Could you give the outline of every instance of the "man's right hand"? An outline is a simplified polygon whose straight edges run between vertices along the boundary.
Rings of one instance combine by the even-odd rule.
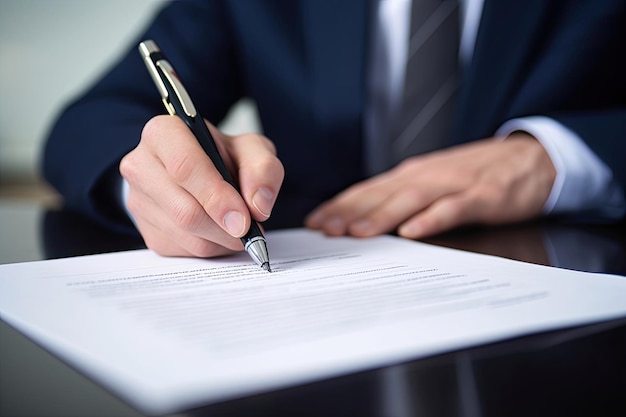
[[[184,122],[175,116],[156,116],[145,125],[138,146],[126,155],[120,163],[120,173],[130,186],[126,208],[133,214],[135,222],[147,246],[161,255],[209,257],[222,255],[243,249],[240,239],[248,230],[252,219],[261,222],[269,218],[284,177],[284,169],[276,154],[276,149],[270,140],[261,135],[249,134],[231,137],[219,132],[212,124],[207,124],[225,162],[240,187],[241,195],[223,179]]]

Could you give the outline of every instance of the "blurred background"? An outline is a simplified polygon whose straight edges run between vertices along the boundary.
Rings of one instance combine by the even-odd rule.
[[[0,199],[13,201],[32,200],[44,206],[59,205],[58,196],[43,182],[39,172],[40,155],[47,132],[63,105],[78,94],[102,72],[143,29],[163,3],[163,0],[113,0],[101,1],[79,0],[0,0]],[[258,131],[254,108],[250,102],[243,101],[221,126],[226,132]]]
[[[44,182],[40,174],[40,158],[46,135],[62,107],[90,84],[129,46],[142,31],[165,0],[0,0],[0,263],[27,261],[42,259],[41,234],[42,220],[46,211],[60,207],[62,203],[57,193]],[[219,127],[228,133],[260,132],[254,106],[249,100],[242,100]]]

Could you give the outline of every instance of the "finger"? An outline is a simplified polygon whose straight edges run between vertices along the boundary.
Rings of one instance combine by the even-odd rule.
[[[305,220],[305,225],[310,228],[321,230],[330,235],[341,235],[347,233],[349,224],[364,216],[382,204],[392,193],[396,191],[396,187],[393,182],[389,182],[385,177],[379,176],[354,185],[318,207],[307,216]]]
[[[142,134],[142,138],[162,163],[170,178],[188,192],[203,208],[206,213],[224,230],[234,237],[241,237],[248,231],[250,223],[249,212],[243,200],[237,191],[228,183],[224,180],[186,125],[179,118],[172,116],[164,116],[151,119],[146,125]]]
[[[177,245],[194,256],[203,257],[215,256],[226,251],[217,248],[226,248],[229,252],[243,249],[241,241],[237,238],[232,237],[215,224],[194,199],[189,196],[185,196],[183,191],[182,197],[172,198],[173,203],[165,208],[147,197],[142,200],[143,204],[135,204],[135,207],[141,206],[140,215],[135,217],[137,222],[146,225],[145,229],[139,229],[145,237],[145,230],[158,230],[162,232],[167,240]],[[133,201],[129,198],[129,205]],[[146,228],[150,225],[151,229]]]
[[[135,218],[150,224],[155,228],[169,233],[168,241],[176,242],[183,247],[188,246],[182,241],[186,235],[193,235],[214,243],[235,250],[240,248],[241,244],[239,239],[234,238],[222,230],[206,213],[200,204],[187,192],[183,188],[171,181],[161,164],[154,156],[138,147],[123,158],[120,164],[120,172],[130,186],[130,190],[127,201],[128,208]],[[195,252],[196,256],[204,256],[200,253]]]
[[[403,222],[413,215],[419,212],[432,203],[435,198],[439,198],[440,190],[428,189],[407,188],[399,191],[392,195],[381,204],[365,216],[352,222],[348,227],[349,234],[360,237],[365,237],[372,236],[393,231]]]
[[[247,134],[230,138],[227,142],[228,152],[238,170],[239,185],[241,193],[248,206],[250,212],[256,220],[263,221],[269,218],[284,178],[284,169],[276,155],[276,149],[270,140],[260,135]]]
[[[187,254],[203,257],[214,256],[227,252],[222,248],[227,248],[231,251],[242,249],[240,240],[229,235],[220,228],[204,211],[202,207],[184,190],[176,185],[165,180],[159,180],[157,172],[156,181],[148,183],[147,191],[137,187],[131,188],[128,198],[128,207],[133,214],[144,239],[151,240],[152,246],[157,247],[157,241],[153,235],[158,230],[166,241],[158,247],[165,244],[169,247],[178,246]],[[174,255],[173,250],[168,250],[168,255]],[[158,253],[164,254],[159,249]]]
[[[224,247],[192,235],[182,235],[178,236],[175,232],[165,231],[151,223],[140,217],[137,221],[137,226],[141,233],[145,243],[148,248],[163,256],[178,256],[209,257],[220,256],[232,253],[232,251]]]
[[[447,195],[442,198],[435,201],[428,207],[401,225],[398,229],[398,234],[403,237],[413,239],[417,239],[426,237],[441,233],[462,225],[473,224],[480,218],[480,214],[484,209],[486,203],[482,198],[478,198],[470,193],[458,193]]]

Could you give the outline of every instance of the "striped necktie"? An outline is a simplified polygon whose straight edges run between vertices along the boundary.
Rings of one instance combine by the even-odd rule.
[[[456,101],[456,93],[458,85],[458,57],[460,36],[459,27],[458,2],[454,0],[413,0],[411,11],[411,27],[402,108],[392,131],[390,147],[390,163],[392,167],[407,157],[428,152],[446,145]]]

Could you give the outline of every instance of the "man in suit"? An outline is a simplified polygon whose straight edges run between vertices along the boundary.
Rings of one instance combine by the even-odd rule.
[[[586,213],[616,221],[624,216],[626,112],[625,4],[608,0],[579,1],[467,2],[464,16],[474,14],[473,24],[466,19],[461,44],[466,44],[457,106],[450,122],[451,134],[439,151],[410,157],[381,171],[368,169],[369,140],[366,125],[372,114],[367,102],[373,95],[371,52],[377,21],[387,2],[280,0],[258,2],[232,1],[182,1],[167,5],[140,39],[154,39],[169,58],[203,116],[217,124],[236,100],[247,95],[256,102],[265,135],[245,135],[229,138],[210,126],[229,167],[238,179],[243,197],[224,183],[185,125],[175,117],[163,116],[159,97],[134,46],[90,91],[66,109],[54,127],[46,147],[44,162],[45,177],[64,195],[66,204],[120,230],[134,230],[124,206],[149,247],[165,255],[211,256],[242,249],[239,239],[253,218],[272,228],[306,225],[336,235],[369,236],[396,230],[401,236],[416,239],[471,223],[493,224],[519,221],[554,213]]]

